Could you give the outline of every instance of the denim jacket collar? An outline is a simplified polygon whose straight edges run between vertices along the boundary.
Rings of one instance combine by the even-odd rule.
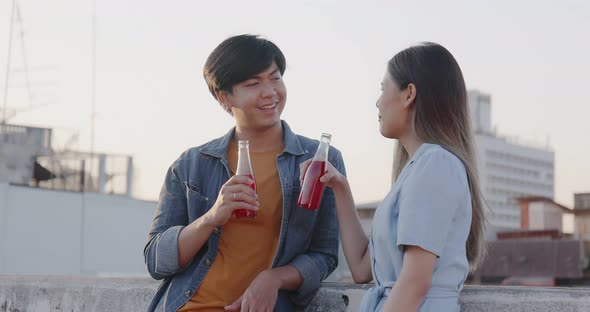
[[[205,146],[201,149],[201,153],[214,157],[224,159],[226,158],[227,153],[229,145],[235,133],[235,125],[227,134],[222,137],[211,142]],[[304,150],[301,145],[296,135],[292,131],[288,125],[284,120],[281,120],[284,136],[285,147],[282,153],[289,153],[293,155],[300,155],[304,154]]]

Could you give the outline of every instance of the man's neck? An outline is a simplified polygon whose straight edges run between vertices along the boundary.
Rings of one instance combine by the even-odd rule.
[[[263,129],[249,129],[244,127],[236,126],[235,137],[236,140],[249,140],[249,149],[253,152],[264,152],[276,150],[284,146],[283,137],[283,129],[281,123],[278,123],[274,126]]]

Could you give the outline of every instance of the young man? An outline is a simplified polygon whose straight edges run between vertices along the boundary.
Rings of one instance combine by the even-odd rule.
[[[164,279],[149,307],[150,311],[292,311],[296,305],[306,305],[312,299],[320,284],[337,266],[338,242],[338,228],[333,192],[326,188],[319,210],[314,211],[296,207],[300,189],[300,164],[314,155],[319,142],[293,133],[288,125],[279,118],[286,104],[287,91],[282,79],[286,64],[283,53],[270,41],[251,35],[240,35],[225,40],[209,55],[204,68],[204,77],[212,94],[222,107],[233,116],[236,125],[225,136],[186,151],[172,164],[167,173],[144,251],[147,268],[153,279]],[[257,187],[257,193],[248,186],[252,181],[242,176],[235,176],[237,161],[237,140],[249,140],[251,160]],[[339,151],[331,147],[328,160],[344,175],[344,165]],[[242,208],[258,211],[258,216],[253,219],[236,218],[232,211]]]

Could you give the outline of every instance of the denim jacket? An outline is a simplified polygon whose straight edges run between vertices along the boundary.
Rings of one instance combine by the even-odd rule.
[[[221,187],[231,176],[227,153],[228,147],[235,132],[235,128],[224,136],[197,147],[187,150],[172,164],[167,173],[144,250],[144,254],[147,270],[154,279],[163,280],[147,311],[177,311],[194,295],[215,259],[223,227],[217,227],[187,267],[180,268],[178,262],[178,235],[183,228],[207,212],[215,202]],[[334,195],[331,189],[326,187],[320,207],[316,212],[296,206],[300,190],[300,163],[313,157],[320,142],[293,133],[286,122],[282,121],[285,148],[276,158],[283,196],[283,213],[278,247],[271,267],[278,267],[291,264],[301,273],[303,281],[300,287],[294,292],[279,291],[275,310],[282,311],[294,310],[295,305],[300,306],[308,304],[314,296],[322,281],[336,268],[338,256],[338,227]],[[345,175],[345,170],[341,154],[337,149],[330,147],[329,160],[334,167]],[[220,292],[226,286],[220,285]]]

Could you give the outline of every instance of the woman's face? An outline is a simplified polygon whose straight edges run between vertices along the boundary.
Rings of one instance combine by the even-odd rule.
[[[409,105],[406,104],[407,98],[407,90],[400,90],[399,86],[392,78],[387,69],[381,84],[381,94],[376,105],[379,111],[379,115],[380,133],[385,137],[398,139],[402,136],[407,133],[410,123]]]

